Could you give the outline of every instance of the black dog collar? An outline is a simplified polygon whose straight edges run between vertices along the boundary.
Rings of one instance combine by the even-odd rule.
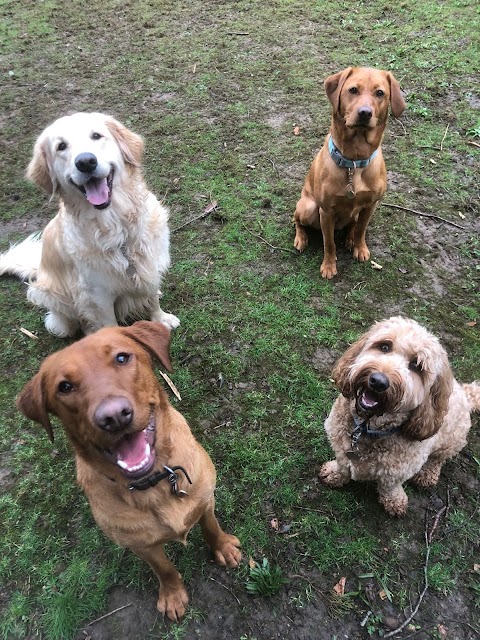
[[[186,470],[181,466],[175,466],[171,468],[165,465],[164,466],[165,472],[156,472],[137,481],[130,483],[129,490],[145,490],[158,484],[163,479],[167,478],[171,484],[172,493],[179,497],[187,495],[186,491],[178,489],[178,475],[175,471],[179,470],[183,473],[190,484],[193,484]]]

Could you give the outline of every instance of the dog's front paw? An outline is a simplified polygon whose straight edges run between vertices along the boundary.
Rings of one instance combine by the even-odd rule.
[[[321,276],[326,279],[331,279],[336,275],[337,275],[336,263],[335,261],[331,262],[328,262],[324,260],[320,268]]]
[[[324,463],[320,469],[319,474],[319,478],[321,482],[331,487],[340,487],[347,483],[349,478],[346,478],[340,471],[337,461],[335,460]]]
[[[167,616],[171,621],[178,621],[184,616],[189,599],[185,589],[182,585],[175,589],[170,589],[161,587],[157,604],[157,608],[163,616]]]
[[[379,501],[390,515],[397,517],[401,517],[405,515],[408,505],[408,498],[402,488],[401,494],[400,491],[394,494],[384,495],[379,495]]]
[[[162,323],[170,329],[172,330],[176,328],[180,325],[180,321],[175,315],[167,313],[163,313],[162,317],[160,321]]]
[[[361,262],[364,262],[369,260],[370,256],[370,252],[366,244],[355,247],[354,246],[353,254],[353,258]]]
[[[218,564],[222,566],[227,566],[233,568],[238,566],[242,558],[242,554],[240,550],[241,544],[239,540],[234,535],[224,534],[220,540],[218,545],[213,550],[214,556]]]

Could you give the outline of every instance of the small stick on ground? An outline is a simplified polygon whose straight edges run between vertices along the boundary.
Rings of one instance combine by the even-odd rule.
[[[477,143],[473,141],[467,141],[467,144],[475,147],[480,148],[480,143]]]
[[[171,233],[173,233],[192,223],[205,217],[210,214],[213,210],[208,210],[203,212],[199,215],[191,219],[175,228],[171,230]]]
[[[212,577],[209,579],[215,582],[221,586],[231,594],[235,599],[240,606],[241,604],[241,602],[240,601],[234,593],[228,587]]]
[[[420,595],[417,603],[414,609],[408,618],[396,629],[385,635],[384,638],[389,638],[401,632],[413,619],[418,612],[418,611],[429,586],[428,579],[428,571],[430,552],[430,544],[434,533],[438,525],[441,515],[445,513],[449,508],[449,504],[447,504],[438,511],[436,515],[430,532],[428,531],[427,520],[427,515],[426,513],[424,534],[425,540],[426,550],[424,566],[424,587]]]
[[[440,144],[440,151],[443,151],[443,143],[445,140],[449,127],[449,122],[446,127],[445,132]]]
[[[297,255],[297,251],[286,248],[275,246],[270,243],[261,236],[251,231],[246,225],[242,223],[245,230],[253,236],[259,239],[273,250],[279,250],[291,253]]]
[[[122,606],[88,623],[87,626],[90,626],[114,614],[126,608],[131,606],[131,602],[127,604]]]
[[[425,525],[425,535],[426,551],[424,567],[424,587],[420,595],[417,603],[414,609],[408,618],[396,629],[390,632],[383,637],[388,638],[392,637],[402,631],[413,619],[417,613],[425,595],[428,589],[428,568],[430,552],[430,545],[428,539],[428,535],[427,528]]]
[[[462,230],[466,230],[466,228],[453,222],[449,220],[436,215],[422,212],[405,207],[399,205],[388,203],[382,202],[381,205],[384,206],[395,208],[411,213],[424,217],[436,219],[443,222],[451,225]]]

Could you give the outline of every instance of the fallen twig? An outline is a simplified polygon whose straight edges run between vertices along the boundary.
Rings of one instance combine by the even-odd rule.
[[[423,566],[423,572],[425,583],[415,608],[405,621],[397,628],[383,636],[385,638],[391,638],[404,629],[413,619],[417,615],[428,588],[428,565],[430,558],[430,545],[434,534],[438,526],[441,516],[450,508],[450,497],[448,494],[447,499],[447,504],[440,509],[436,514],[432,527],[428,532],[427,515],[425,512],[425,532],[424,530],[426,551],[425,554],[425,562]]]
[[[251,34],[248,32],[227,32],[227,35],[232,36],[236,35],[241,36],[246,36]]]
[[[241,603],[237,596],[225,585],[220,582],[214,578],[212,577],[209,579],[215,582],[221,586],[231,594],[236,600],[239,605],[241,605]]]
[[[440,151],[443,151],[443,143],[445,140],[449,127],[449,122],[446,127],[445,132],[440,144]]]
[[[208,206],[201,214],[191,219],[175,228],[171,230],[171,233],[173,233],[194,222],[205,217],[217,209],[217,206],[213,207]]]
[[[395,208],[411,213],[424,217],[436,219],[453,226],[466,231],[466,228],[454,222],[436,215],[422,212],[405,207],[398,205],[389,203],[381,202],[382,206],[385,206]]]
[[[28,330],[22,327],[20,327],[20,331],[27,336],[33,339],[37,340],[39,339],[38,336],[34,334]]]
[[[159,371],[160,374],[167,383],[170,388],[174,394],[177,398],[177,399],[181,401],[181,397],[180,393],[177,388],[168,375],[161,371]]]
[[[478,147],[476,148],[480,148],[480,143],[477,143],[473,141],[467,141],[467,144],[473,146]]]
[[[131,606],[131,602],[127,604],[122,606],[88,623],[87,626],[90,626],[114,614],[126,608]]]
[[[420,595],[417,603],[415,607],[410,615],[399,627],[385,635],[384,638],[389,638],[401,632],[414,618],[418,611],[429,586],[428,579],[428,569],[430,553],[430,546],[427,522],[425,522],[425,528],[424,533],[426,548],[425,560],[424,565],[424,587]]]
[[[261,236],[253,232],[243,223],[242,223],[245,230],[253,236],[258,238],[259,239],[267,245],[273,250],[279,250],[295,254],[296,256],[297,252],[297,251],[286,248],[275,246],[270,243],[265,239]]]

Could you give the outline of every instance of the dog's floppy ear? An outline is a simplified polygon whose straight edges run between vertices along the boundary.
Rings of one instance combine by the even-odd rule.
[[[408,421],[402,428],[402,435],[414,440],[424,440],[433,436],[441,427],[445,416],[448,410],[449,400],[452,392],[453,380],[453,375],[450,368],[446,354],[443,356],[443,365],[440,373],[435,380],[423,403],[416,409],[412,413]]]
[[[170,345],[170,330],[163,324],[159,322],[147,321],[138,321],[129,327],[122,329],[123,333],[134,340],[142,346],[146,348],[154,354],[169,372],[173,371],[171,362],[169,349]]]
[[[47,407],[46,396],[44,389],[44,382],[42,373],[38,372],[25,386],[18,397],[16,403],[19,410],[28,418],[41,424],[46,430],[51,442],[55,441],[54,440],[53,432],[49,418]]]
[[[387,76],[390,86],[390,101],[392,114],[397,118],[402,114],[406,107],[406,104],[399,83],[395,78],[391,72],[387,72]]]
[[[52,174],[48,157],[49,152],[46,138],[39,138],[35,144],[32,158],[27,169],[26,175],[27,179],[31,181],[51,194],[53,194],[56,186],[52,178]]]
[[[352,67],[348,67],[342,71],[327,77],[324,82],[325,91],[333,107],[334,113],[338,112],[340,105],[340,97],[341,91],[346,80],[352,71]]]
[[[108,117],[105,122],[108,129],[115,139],[121,151],[124,162],[138,168],[142,161],[144,149],[144,143],[142,138],[128,129],[122,124],[112,117]]]
[[[337,362],[334,368],[332,375],[335,383],[341,392],[347,399],[351,399],[354,397],[354,393],[352,383],[352,379],[350,375],[350,369],[366,344],[369,334],[368,332],[362,336],[352,345],[346,351]]]

